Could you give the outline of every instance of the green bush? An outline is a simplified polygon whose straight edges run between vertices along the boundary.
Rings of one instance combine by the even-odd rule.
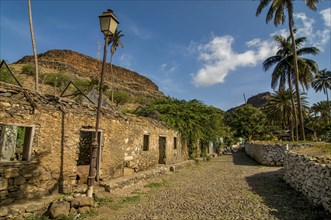
[[[11,84],[16,84],[16,82],[13,77],[10,73],[8,69],[4,67],[3,66],[0,70],[0,81]]]
[[[35,66],[33,64],[29,63],[29,64],[24,65],[22,69],[22,72],[20,73],[25,74],[30,76],[34,76],[35,74]]]
[[[117,106],[121,104],[122,105],[126,103],[130,100],[130,96],[126,93],[128,92],[122,91],[115,91],[114,94],[114,102],[116,103],[116,107]]]

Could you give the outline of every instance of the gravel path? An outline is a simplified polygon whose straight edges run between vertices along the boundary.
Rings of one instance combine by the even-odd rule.
[[[89,219],[102,219],[204,219],[291,219],[296,220],[311,219],[322,220],[331,219],[330,215],[321,208],[315,208],[299,193],[288,187],[282,179],[282,172],[280,168],[261,166],[246,156],[245,152],[238,152],[231,155],[225,155],[200,164],[153,179],[148,182],[138,184],[113,192],[111,202],[104,198],[102,205],[97,208],[97,214]]]

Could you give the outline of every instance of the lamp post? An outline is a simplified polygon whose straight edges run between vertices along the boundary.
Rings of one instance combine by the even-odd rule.
[[[102,13],[99,17],[101,31],[104,33],[105,41],[103,59],[100,82],[99,87],[99,91],[96,120],[95,135],[93,141],[91,145],[91,157],[90,162],[89,175],[87,181],[88,188],[87,191],[87,196],[92,198],[93,194],[93,186],[95,181],[96,169],[98,153],[98,148],[100,148],[98,141],[98,134],[99,126],[100,112],[102,101],[102,92],[104,80],[104,75],[106,67],[106,59],[107,55],[108,43],[112,35],[114,34],[119,23],[116,17],[111,9],[106,10],[108,11]]]

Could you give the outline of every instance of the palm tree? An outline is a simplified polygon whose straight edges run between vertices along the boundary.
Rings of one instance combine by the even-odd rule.
[[[292,102],[293,98],[293,94],[292,90],[286,90],[282,89],[277,91],[269,96],[267,100],[267,104],[264,106],[263,110],[266,114],[268,120],[277,124],[277,123],[281,123],[281,125],[283,129],[287,127],[290,131],[291,139],[293,142],[293,132],[294,128],[293,123],[293,119],[295,119],[294,115],[295,111],[295,107],[293,108]],[[296,122],[296,120],[294,120],[294,125]]]
[[[293,60],[293,64],[295,76],[294,80],[295,84],[296,92],[296,97],[298,104],[298,108],[300,124],[302,139],[305,140],[305,134],[304,130],[303,117],[301,107],[299,87],[299,71],[297,58],[297,54],[293,28],[294,23],[293,14],[293,4],[292,0],[260,0],[260,3],[257,9],[256,13],[257,17],[262,11],[265,8],[271,3],[271,5],[267,13],[266,20],[267,23],[273,19],[274,19],[274,25],[277,26],[280,24],[284,24],[286,18],[285,13],[286,9],[288,13],[288,22],[290,34],[292,40]],[[316,10],[317,4],[320,0],[305,0],[305,4],[312,10]]]
[[[312,85],[315,91],[317,92],[323,90],[323,91],[327,98],[327,101],[329,101],[328,90],[331,89],[331,71],[329,71],[325,69],[319,71],[312,83]]]
[[[111,89],[111,101],[114,102],[114,75],[112,65],[112,60],[113,56],[116,51],[116,50],[119,45],[123,48],[123,43],[119,40],[125,35],[123,35],[121,30],[119,31],[116,29],[115,33],[113,34],[111,39],[108,44],[111,44],[110,51],[111,49],[111,55],[110,59],[111,69],[112,82]]]
[[[39,82],[38,84],[39,79],[38,66],[38,61],[36,49],[36,45],[35,41],[33,28],[32,15],[31,4],[30,0],[28,0],[28,9],[29,17],[30,31],[32,43],[34,57],[35,65],[35,90],[38,91],[39,89]]]
[[[310,118],[310,125],[318,134],[321,137],[327,133],[327,127],[330,126],[331,117],[330,112],[331,101],[321,101],[314,104],[313,105],[310,110],[311,113]]]
[[[285,85],[287,80],[289,90],[293,91],[292,87],[294,70],[293,69],[293,54],[291,37],[289,36],[286,38],[277,34],[274,39],[278,44],[278,50],[275,55],[268,58],[263,62],[263,67],[265,71],[268,71],[271,67],[275,66],[272,75],[271,87],[275,90],[278,84],[279,86],[279,90],[285,90]],[[300,70],[299,80],[304,90],[308,88],[309,82],[311,82],[313,78],[312,72],[317,74],[318,70],[317,65],[315,61],[306,58],[298,57],[298,61]],[[295,40],[297,47],[297,52],[298,56],[307,54],[311,54],[315,55],[320,51],[315,47],[310,47],[300,48],[305,41],[306,41],[306,37],[300,37]],[[297,128],[297,113],[296,109],[294,108],[293,113],[295,128]],[[292,107],[294,107],[294,98],[295,97],[291,97]],[[296,138],[298,138],[298,133],[297,129],[296,130]],[[294,93],[288,93],[292,96]]]
[[[311,107],[311,111],[315,114],[316,118],[318,116],[321,120],[324,123],[328,123],[330,119],[330,114],[329,110],[331,103],[328,101],[321,101],[316,103]]]

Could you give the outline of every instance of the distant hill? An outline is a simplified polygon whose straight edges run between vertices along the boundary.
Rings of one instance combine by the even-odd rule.
[[[102,65],[102,61],[93,58],[77,52],[69,50],[51,50],[38,55],[38,62],[40,66],[52,71],[65,71],[82,78],[91,78],[95,77],[99,79]],[[165,96],[158,88],[156,84],[146,77],[128,69],[114,65],[113,67],[115,89],[125,91],[133,96],[139,96],[153,98],[161,98]],[[111,82],[111,68],[109,63],[107,63],[106,68],[105,81],[109,86]],[[22,64],[33,63],[33,56],[26,56],[14,63],[15,64]]]
[[[269,92],[263,92],[265,93],[260,93],[256,95],[251,97],[247,100],[247,104],[249,104],[253,106],[253,107],[260,108],[264,106],[267,102],[267,97],[268,97],[272,94]],[[244,105],[244,104],[230,109],[226,112],[232,112],[236,109]]]

